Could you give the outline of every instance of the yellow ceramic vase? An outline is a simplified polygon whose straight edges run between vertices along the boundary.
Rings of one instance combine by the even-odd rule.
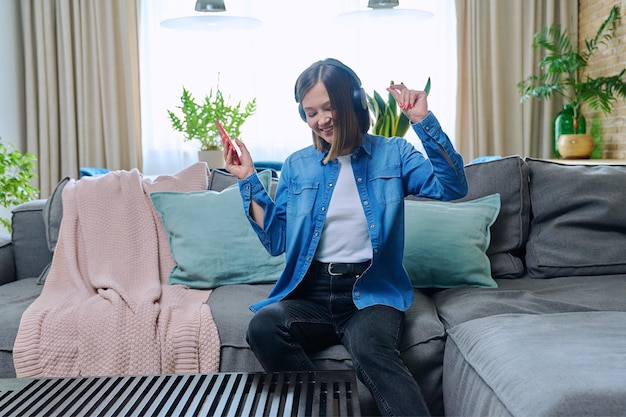
[[[560,156],[564,159],[587,159],[591,156],[594,146],[594,140],[592,136],[588,134],[563,134],[559,136],[557,145]]]

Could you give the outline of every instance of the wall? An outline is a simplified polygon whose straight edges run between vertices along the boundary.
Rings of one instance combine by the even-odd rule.
[[[23,61],[20,8],[20,0],[0,0],[0,55],[2,63],[0,67],[0,136],[3,142],[13,143],[21,152],[25,150],[24,79],[23,74],[24,70]],[[0,207],[0,217],[8,218],[10,214],[9,210]],[[0,225],[0,233],[6,232]]]
[[[612,43],[589,61],[589,69],[588,74],[593,77],[614,75],[626,67],[626,0],[579,0],[579,48],[584,48],[584,39],[589,39],[594,37],[600,25],[608,15],[613,5],[621,5],[622,22],[617,31],[616,37]],[[599,130],[602,140],[603,158],[626,159],[626,100],[620,98],[609,115],[584,107],[582,112],[586,116],[588,132],[594,119],[599,122],[601,126]]]

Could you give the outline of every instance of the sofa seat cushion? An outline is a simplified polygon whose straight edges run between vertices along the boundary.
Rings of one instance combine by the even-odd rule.
[[[13,347],[19,326],[22,314],[26,309],[41,293],[43,286],[37,284],[37,278],[25,278],[2,285],[0,291],[0,317],[2,317],[2,337],[0,337],[0,350],[11,352]]]
[[[528,277],[517,279],[497,279],[498,288],[485,289],[462,287],[440,291],[433,298],[442,322],[448,329],[469,320],[493,315],[514,313],[535,314],[607,310],[626,311],[626,275],[599,276],[555,278],[548,280],[539,280]]]
[[[527,159],[530,174],[532,218],[526,257],[528,272],[533,278],[548,278],[579,275],[626,274],[626,217],[623,212],[626,205],[626,194],[624,190],[626,182],[626,165],[567,165],[538,160]]]
[[[248,324],[254,313],[248,308],[252,304],[267,297],[274,284],[234,284],[215,288],[212,292],[207,301],[218,330],[221,348],[220,357],[220,371],[225,372],[246,370],[251,371],[262,371],[262,367],[253,354],[246,340]]]
[[[432,415],[443,415],[443,394],[442,390],[443,356],[446,334],[445,329],[439,318],[429,290],[415,290],[413,304],[405,313],[405,326],[403,336],[400,343],[399,348],[402,359],[418,382]]]
[[[445,329],[439,320],[431,297],[419,290],[414,290],[414,304],[407,310],[404,335],[400,345],[400,351],[403,359],[420,385],[433,414],[440,414],[443,409],[441,383],[443,351],[445,338]],[[220,371],[260,371],[262,368],[246,341],[248,324],[253,315],[248,306],[267,297],[273,284],[236,284],[215,288],[207,301],[209,305],[220,336],[221,352]],[[321,369],[333,369],[351,367],[352,363],[348,353],[344,347],[337,344],[312,355],[312,360]]]
[[[2,324],[0,330],[0,378],[15,378],[16,376],[13,358],[13,347],[17,334],[22,314],[27,308],[40,294],[43,286],[37,284],[37,278],[26,278],[5,284],[0,287],[0,317],[2,317]]]
[[[512,416],[622,416],[626,414],[626,326],[626,312],[574,312],[544,315],[500,315],[465,322],[451,329],[446,344],[444,362],[444,399],[446,415],[470,416],[489,415]]]

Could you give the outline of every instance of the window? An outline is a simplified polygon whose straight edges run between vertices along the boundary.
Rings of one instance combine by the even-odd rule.
[[[453,141],[456,93],[456,18],[453,0],[403,0],[400,7],[422,7],[435,13],[431,19],[408,24],[373,23],[364,22],[357,25],[340,25],[335,17],[346,11],[366,8],[365,0],[276,0],[269,2],[246,0],[226,0],[229,14],[244,14],[262,19],[263,25],[249,31],[226,31],[222,32],[173,30],[161,27],[160,22],[166,18],[193,13],[194,0],[142,0],[140,10],[141,97],[142,115],[143,173],[148,175],[173,173],[197,161],[198,144],[183,141],[182,135],[172,129],[166,111],[179,105],[183,85],[197,98],[202,98],[219,83],[221,89],[233,102],[257,99],[257,112],[244,123],[241,136],[256,161],[283,160],[291,153],[311,144],[310,130],[299,117],[294,99],[294,82],[301,71],[316,60],[332,57],[341,60],[358,74],[367,93],[372,94],[374,90],[386,95],[385,89],[390,81],[403,82],[411,88],[422,89],[430,75],[432,82],[429,106]],[[419,147],[419,140],[410,130],[406,138]]]

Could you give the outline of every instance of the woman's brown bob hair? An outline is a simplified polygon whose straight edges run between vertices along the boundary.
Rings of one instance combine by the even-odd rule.
[[[296,81],[295,96],[297,102],[301,103],[303,98],[312,87],[319,82],[323,84],[328,92],[333,114],[334,138],[332,145],[327,142],[314,132],[312,134],[314,146],[321,151],[328,151],[323,163],[333,160],[338,156],[354,150],[361,144],[364,134],[368,131],[370,123],[368,107],[355,102],[355,93],[365,95],[361,88],[360,81],[346,66],[336,60],[328,59],[313,64],[303,71]],[[301,118],[307,119],[300,105]]]

